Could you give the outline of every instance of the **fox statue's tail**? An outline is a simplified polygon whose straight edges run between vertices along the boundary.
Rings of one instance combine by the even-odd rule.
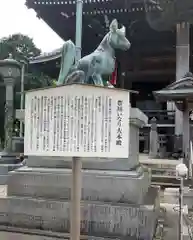
[[[62,54],[61,58],[60,71],[57,83],[57,85],[61,85],[65,83],[65,80],[69,72],[72,67],[75,60],[76,49],[74,44],[71,40],[67,40],[69,41],[65,42],[62,48]]]

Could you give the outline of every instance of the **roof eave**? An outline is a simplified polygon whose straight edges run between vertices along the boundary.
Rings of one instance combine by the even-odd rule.
[[[30,59],[29,64],[35,64],[39,63],[46,62],[58,59],[60,58],[62,53],[61,52],[56,55],[52,56],[40,56],[33,59]]]
[[[161,102],[180,100],[189,99],[193,99],[193,89],[178,89],[174,90],[166,90],[154,91],[153,93],[156,99]]]

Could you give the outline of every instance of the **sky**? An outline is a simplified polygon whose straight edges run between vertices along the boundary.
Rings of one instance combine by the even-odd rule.
[[[42,50],[42,52],[49,52],[56,49],[62,47],[63,41],[46,23],[42,20],[37,18],[35,13],[32,9],[28,9],[25,5],[25,0],[0,0],[0,38],[8,36],[15,33],[19,33],[27,35],[33,39],[36,46]]]

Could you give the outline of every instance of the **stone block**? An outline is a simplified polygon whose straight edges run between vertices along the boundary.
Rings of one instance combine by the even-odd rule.
[[[22,166],[23,166],[23,165],[19,163],[20,164],[0,164],[0,185],[2,185],[7,184],[8,180],[8,173],[9,171],[13,171],[13,170],[18,168]]]
[[[159,207],[156,200],[158,195],[159,188],[151,188],[147,194],[148,196],[144,201],[143,205],[134,204],[108,203],[85,201],[81,202],[81,233],[93,236],[114,237],[118,237],[118,239],[123,239],[123,237],[133,236],[136,239],[143,239],[150,240],[153,236]],[[44,199],[36,199],[24,197],[9,197],[7,198],[0,199],[0,223],[10,226],[33,228],[36,228],[44,230],[50,230],[58,232],[69,232],[70,206],[70,202],[66,201],[60,201]]]
[[[6,175],[0,175],[0,185],[4,185],[7,184],[8,180],[8,174]]]
[[[21,109],[16,109],[15,111],[15,115],[16,119],[18,119],[22,121],[26,120],[25,119],[25,110]]]
[[[18,154],[14,153],[0,152],[0,165],[3,164],[16,164],[20,162],[17,160],[17,155]]]
[[[0,175],[8,174],[9,171],[13,171],[15,169],[24,166],[21,164],[0,164]]]
[[[82,170],[82,200],[99,201],[123,202],[132,203],[130,202],[138,203],[142,203],[144,196],[147,192],[150,184],[149,172],[140,167],[134,171],[113,171],[91,170]],[[56,199],[70,199],[71,175],[71,169],[55,169],[33,168],[23,167],[9,173],[8,188],[8,196],[23,196],[40,197]]]
[[[16,136],[12,137],[12,151],[16,153],[23,153],[24,151],[24,138],[22,137],[14,137]]]
[[[179,202],[179,188],[165,188],[164,193],[164,202],[167,203],[174,204],[178,204]]]
[[[27,233],[25,233],[17,232],[17,229],[13,228],[12,227],[12,231],[0,231],[0,239],[5,240],[61,240],[61,238],[64,239],[68,239],[68,236],[65,236],[65,233],[63,237],[59,236],[58,237],[50,234],[49,236],[44,236],[43,234],[38,235],[38,234],[31,233],[30,229]],[[93,240],[98,240],[97,238],[93,238]],[[81,240],[86,239],[84,236]],[[106,240],[111,240],[109,239],[103,239]],[[16,232],[13,231],[16,230]],[[24,230],[23,228],[22,231]],[[42,231],[40,232],[42,233]],[[102,240],[101,238],[100,240]]]
[[[164,192],[164,202],[168,202],[172,204],[177,204],[178,206],[179,202],[179,188],[166,188]],[[187,205],[188,209],[193,209],[193,189],[192,189],[188,187],[184,187],[183,190],[183,195],[184,195],[183,199],[184,205]]]
[[[184,191],[184,205],[187,205],[188,207],[188,209],[192,210],[193,208],[193,189],[191,188],[185,188]]]

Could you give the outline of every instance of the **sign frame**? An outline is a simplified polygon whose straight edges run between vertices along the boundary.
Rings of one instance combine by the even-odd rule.
[[[128,158],[129,154],[129,127],[130,105],[130,91],[121,89],[100,87],[91,85],[75,84],[70,84],[61,86],[41,89],[30,91],[26,93],[25,112],[25,128],[24,149],[25,155],[36,156],[70,157],[93,158],[102,158],[108,161],[108,158]],[[109,140],[111,147],[109,147],[110,151],[99,152],[98,150],[102,143],[97,140],[97,151],[83,151],[83,145],[82,147],[82,151],[61,151],[56,150],[52,151],[45,149],[42,152],[42,139],[45,139],[45,135],[51,139],[53,136],[53,122],[55,121],[57,113],[51,118],[47,117],[49,120],[49,126],[46,133],[41,130],[46,126],[41,126],[42,122],[41,121],[46,118],[47,112],[46,112],[49,108],[49,104],[42,105],[41,99],[47,99],[52,96],[59,97],[69,96],[71,103],[73,102],[74,97],[78,96],[79,100],[81,96],[90,100],[89,109],[93,111],[93,101],[91,106],[91,98],[96,100],[98,98],[104,99],[103,100],[100,111],[96,106],[94,109],[96,112],[98,109],[98,115],[95,120],[96,127],[99,123],[102,130],[106,131],[106,135],[105,141],[107,141],[109,132],[107,130],[108,124],[110,121],[110,114],[104,115],[107,108],[103,107],[108,105],[111,100],[111,141],[114,141],[114,145]],[[115,145],[116,134],[115,127],[118,122],[118,109],[120,110],[121,120],[121,124],[122,144],[120,148]],[[72,114],[75,122],[77,123],[77,109],[72,111],[72,104],[71,106],[71,111],[68,104],[69,115]],[[39,148],[35,149],[34,146],[37,141],[37,135],[35,139],[33,133],[34,131],[38,134],[39,144]],[[36,102],[36,110],[32,109],[32,99],[38,99],[38,105]],[[121,102],[122,106],[115,106],[115,102]],[[83,115],[86,115],[83,106],[82,109]],[[95,131],[99,139],[99,130]],[[58,115],[59,122],[63,116]],[[87,123],[93,122],[87,118]],[[62,141],[60,137],[58,147]],[[77,131],[75,135],[71,135],[70,139],[77,134]],[[89,144],[89,138],[86,143]],[[40,120],[40,112],[42,116]],[[37,111],[38,107],[41,108]],[[58,132],[62,132],[61,130],[57,131]],[[102,115],[101,111],[103,111],[103,115]],[[39,122],[37,123],[37,118]],[[84,121],[84,126],[86,125]],[[91,145],[90,149],[92,149]]]

